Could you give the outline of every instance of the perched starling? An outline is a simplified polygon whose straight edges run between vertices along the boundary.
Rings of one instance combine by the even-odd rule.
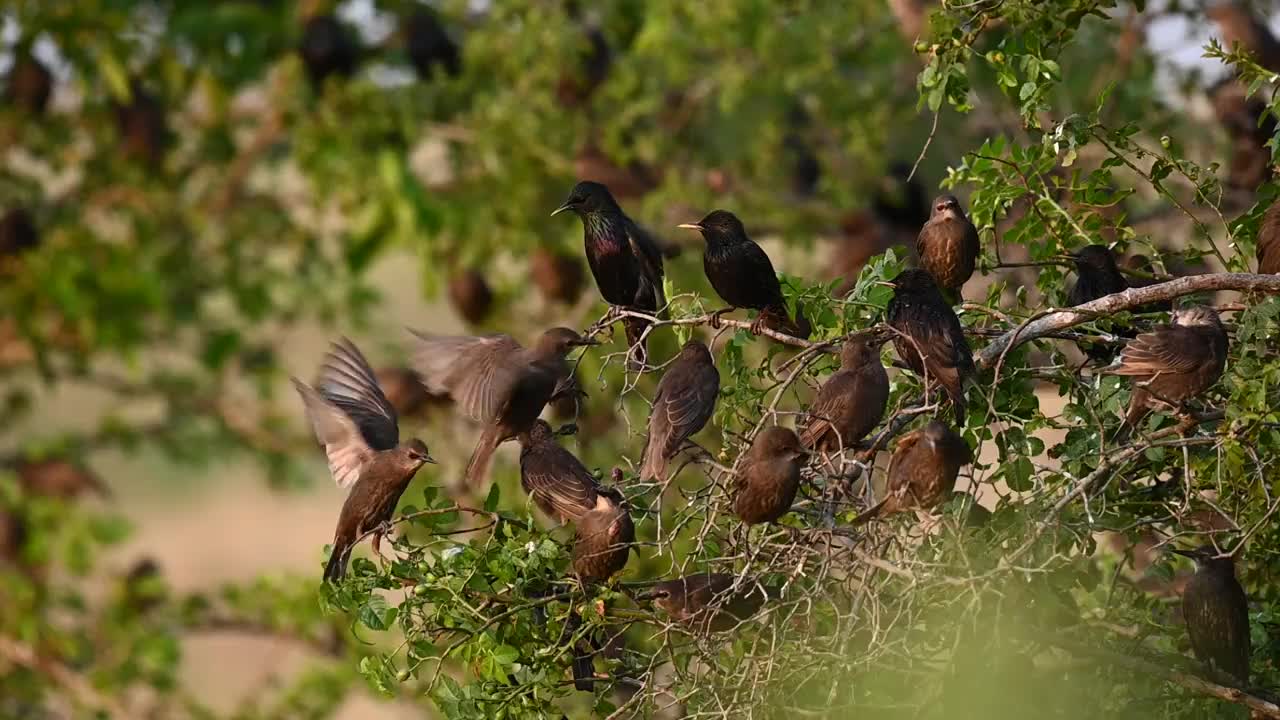
[[[763,430],[756,436],[735,478],[734,514],[747,525],[775,522],[791,509],[801,478],[801,469],[808,454],[793,431],[787,428],[775,426]]]
[[[428,391],[448,394],[465,414],[485,426],[466,469],[462,484],[477,488],[487,476],[491,456],[499,444],[529,430],[570,370],[565,357],[575,347],[597,344],[570,329],[561,327],[544,331],[532,348],[526,349],[509,336],[501,334],[482,336],[439,336],[413,331],[420,341],[416,364]]]
[[[31,215],[25,208],[17,207],[7,211],[0,220],[0,260],[17,256],[39,245],[39,235]]]
[[[1217,313],[1209,307],[1191,306],[1174,312],[1171,324],[1140,335],[1124,347],[1118,364],[1105,369],[1108,374],[1128,376],[1134,379],[1130,403],[1124,424],[1128,428],[1134,428],[1154,407],[1180,407],[1182,403],[1203,393],[1218,381],[1224,370],[1227,353],[1228,339]]]
[[[110,497],[111,491],[94,472],[64,459],[49,459],[37,461],[21,462],[15,468],[19,482],[27,494],[35,496],[55,497],[65,501],[74,499],[87,491],[91,491],[102,497]]]
[[[954,404],[957,424],[963,426],[965,419],[964,381],[975,373],[972,353],[958,318],[942,296],[932,276],[927,271],[910,269],[902,272],[890,284],[896,291],[887,308],[887,323],[895,329],[894,344],[900,358],[929,385],[940,383]]]
[[[313,16],[306,21],[303,28],[299,52],[312,85],[319,90],[325,81],[330,75],[349,76],[355,72],[359,59],[360,51],[356,39],[350,29],[332,15],[323,14]]]
[[[666,481],[667,464],[682,448],[689,437],[703,428],[713,413],[719,390],[720,377],[708,348],[700,341],[691,338],[683,347],[679,355],[666,370],[658,384],[650,415],[648,433],[640,477],[641,481]]]
[[[652,590],[654,604],[663,610],[675,621],[700,631],[721,632],[734,629],[754,615],[763,605],[771,593],[749,578],[744,580],[735,591],[735,576],[721,573],[700,573],[681,578],[657,583]]]
[[[581,294],[584,279],[584,269],[579,259],[575,256],[557,252],[544,247],[538,247],[530,254],[529,261],[531,279],[543,297],[549,302],[557,302],[569,305],[576,303]]]
[[[27,51],[16,52],[9,74],[5,93],[6,101],[33,115],[41,114],[45,111],[52,92],[53,77],[49,70]]]
[[[466,269],[453,275],[448,281],[448,295],[451,303],[468,324],[477,325],[483,322],[492,310],[494,298],[493,293],[484,276],[474,269]]]
[[[342,337],[328,352],[315,388],[294,377],[292,381],[302,399],[316,437],[324,446],[332,476],[339,486],[350,490],[340,513],[335,533],[332,552],[324,574],[326,580],[337,581],[345,575],[352,547],[363,534],[374,530],[373,547],[380,554],[380,541],[390,530],[390,521],[400,497],[421,466],[433,461],[424,442],[416,439],[401,444],[396,413],[378,385],[374,374],[366,359],[350,340]]]
[[[1229,676],[1242,686],[1248,686],[1251,645],[1247,596],[1236,577],[1232,555],[1220,553],[1210,545],[1190,550],[1172,549],[1172,552],[1191,558],[1195,561],[1196,571],[1187,584],[1182,596],[1182,612],[1194,654],[1205,665]]]
[[[564,203],[553,212],[553,216],[567,210],[576,213],[583,221],[585,250],[591,270],[601,294],[607,303],[616,307],[654,314],[666,305],[663,287],[663,264],[661,252],[651,236],[641,231],[631,219],[625,215],[606,187],[598,183],[583,181],[575,186]],[[650,323],[636,318],[624,318],[623,323],[631,353],[631,366],[643,367],[647,361],[646,347],[639,342]]]
[[[615,489],[602,489],[596,495],[594,508],[577,519],[575,538],[571,556],[573,570],[583,582],[603,582],[623,569],[628,559],[631,546],[635,539],[634,526],[621,496]]]
[[[547,422],[539,419],[534,422],[528,431],[518,436],[521,446],[520,459],[521,485],[541,511],[562,523],[575,522],[596,508],[599,485],[593,474],[569,451],[556,442],[556,434]]]
[[[1151,259],[1145,255],[1136,254],[1124,259],[1121,264],[1123,269],[1143,273],[1154,276],[1158,271]],[[1172,300],[1165,300],[1148,303],[1135,308],[1135,312],[1144,313],[1171,312],[1173,308]],[[1130,288],[1140,288],[1152,285],[1163,281],[1154,279],[1128,276],[1126,280]],[[1197,274],[1209,272],[1208,267],[1201,264],[1191,274]]]
[[[419,6],[405,22],[403,31],[405,39],[407,54],[420,79],[431,80],[434,68],[439,67],[449,75],[457,75],[461,66],[459,48],[448,35],[435,12],[428,7]]]
[[[704,271],[716,293],[732,307],[717,313],[731,311],[736,308],[751,308],[761,312],[752,327],[752,331],[758,333],[761,326],[795,337],[806,337],[798,323],[792,322],[788,315],[777,275],[767,254],[752,240],[748,237],[740,220],[729,211],[715,210],[696,223],[683,224],[678,227],[699,230],[706,241],[703,256]]]
[[[964,439],[944,423],[933,419],[921,429],[908,433],[899,439],[890,461],[886,497],[854,521],[858,523],[912,509],[930,510],[948,498],[953,491],[960,468],[972,461],[972,453]]]
[[[883,334],[874,337],[860,336],[851,337],[843,344],[840,369],[827,379],[809,407],[807,421],[800,437],[803,446],[820,452],[837,453],[854,446],[869,434],[881,420],[886,409],[889,396],[889,380],[879,354],[880,345],[889,338]]]
[[[1120,271],[1115,257],[1111,250],[1103,245],[1089,245],[1075,252],[1072,257],[1077,273],[1077,281],[1068,293],[1068,302],[1072,305],[1080,305],[1128,289],[1129,285],[1125,277]],[[1109,363],[1114,359],[1114,353],[1107,346],[1088,343],[1082,343],[1084,352],[1096,362]],[[1132,338],[1132,331],[1121,335]]]
[[[959,294],[962,287],[972,276],[981,248],[976,229],[966,216],[957,198],[950,195],[942,195],[935,200],[930,218],[920,231],[917,239],[916,248],[921,267],[932,275],[939,288]]]
[[[1258,233],[1256,250],[1258,261],[1258,272],[1264,274],[1275,274],[1280,273],[1280,199],[1270,205],[1265,212]]]
[[[160,100],[135,80],[132,84],[129,104],[115,106],[117,128],[123,142],[126,156],[153,167],[160,165],[169,138],[164,108]]]

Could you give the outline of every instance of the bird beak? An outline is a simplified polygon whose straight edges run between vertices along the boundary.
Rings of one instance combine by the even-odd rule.
[[[677,224],[677,228],[694,230],[701,231],[703,227],[697,223],[683,223],[678,225]]]
[[[1190,551],[1178,548],[1169,548],[1169,551],[1175,554],[1192,559],[1196,559],[1196,554],[1192,551]]]
[[[590,337],[583,337],[570,342],[570,344],[576,346],[596,346],[601,344],[600,341]]]
[[[428,455],[424,457],[424,462],[428,464],[437,464],[437,462],[432,456]]]
[[[565,211],[573,209],[569,203],[565,203],[554,210],[551,214],[552,218],[553,217]]]

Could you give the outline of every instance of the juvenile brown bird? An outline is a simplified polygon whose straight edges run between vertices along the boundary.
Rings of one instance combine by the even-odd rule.
[[[827,379],[810,405],[806,422],[800,437],[803,446],[819,452],[837,453],[854,446],[869,434],[881,420],[886,409],[889,396],[889,380],[879,354],[880,345],[888,339],[887,335],[880,334],[875,336],[860,335],[849,338],[842,347],[840,369]]]
[[[700,341],[691,338],[683,347],[678,357],[667,369],[658,384],[649,420],[648,434],[640,476],[641,481],[666,481],[667,464],[682,448],[687,438],[702,429],[713,414],[719,390],[720,377],[708,348]]]
[[[931,510],[951,495],[960,469],[972,461],[972,453],[964,439],[945,423],[933,420],[920,429],[908,433],[898,440],[889,465],[886,497],[853,521],[859,523],[911,509]]]
[[[35,115],[43,113],[47,106],[51,95],[53,84],[53,77],[50,71],[26,49],[17,49],[14,54],[14,59],[9,72],[5,93],[5,98],[8,103],[20,107],[26,112]]]
[[[468,324],[475,325],[481,324],[488,316],[493,307],[494,295],[484,276],[474,269],[465,269],[452,275],[448,282],[448,296],[453,307]]]
[[[807,337],[798,318],[794,323],[788,315],[779,280],[768,256],[746,233],[743,224],[734,214],[723,210],[715,210],[698,222],[682,224],[677,227],[698,230],[705,240],[703,259],[704,271],[714,290],[731,307],[715,312],[712,325],[717,328],[719,315],[737,308],[758,309],[759,315],[752,325],[752,332],[758,334],[760,328],[765,327],[795,337]]]
[[[463,486],[475,488],[484,482],[493,453],[499,444],[529,430],[570,370],[565,358],[572,348],[598,344],[568,328],[558,327],[545,331],[531,348],[526,349],[508,335],[466,336],[441,336],[412,331],[419,340],[415,363],[428,391],[448,394],[464,414],[483,425],[482,433],[463,476]]]
[[[382,392],[366,359],[351,341],[341,337],[326,356],[315,388],[293,376],[292,381],[301,397],[316,437],[324,446],[332,476],[339,487],[349,488],[349,493],[340,513],[335,533],[332,552],[324,574],[325,580],[338,581],[345,575],[352,548],[356,541],[367,532],[373,531],[373,548],[380,555],[381,538],[390,532],[390,522],[399,499],[421,466],[433,462],[426,445],[417,438],[401,444],[396,413]]]
[[[1133,377],[1133,388],[1124,427],[1131,429],[1147,415],[1150,410],[1159,407],[1180,408],[1183,403],[1207,391],[1222,375],[1227,357],[1228,337],[1216,311],[1204,306],[1191,306],[1174,311],[1171,324],[1140,335],[1124,347],[1118,364],[1105,369],[1105,373]]]
[[[935,200],[930,218],[920,231],[917,240],[916,247],[921,267],[931,275],[940,288],[953,292],[958,296],[962,287],[972,277],[981,248],[976,228],[968,219],[957,198],[950,195],[942,195]]]
[[[957,424],[963,426],[965,421],[964,382],[976,373],[971,351],[958,318],[942,296],[932,276],[924,270],[911,269],[901,272],[890,284],[896,291],[887,308],[887,323],[895,329],[894,344],[900,358],[930,387],[934,382],[941,385],[954,405]]]
[[[569,451],[556,442],[556,434],[548,423],[540,419],[534,421],[528,432],[519,435],[521,445],[520,464],[522,486],[542,512],[562,523],[575,522],[596,508],[599,485],[594,475]]]
[[[770,592],[748,578],[735,590],[735,576],[721,573],[699,573],[658,583],[652,589],[653,602],[675,621],[703,632],[721,632],[734,629],[754,615],[769,597]]]
[[[584,269],[580,260],[576,257],[544,247],[538,247],[529,255],[530,278],[546,301],[573,305],[581,295],[584,279]]]
[[[1280,273],[1280,199],[1270,205],[1265,212],[1258,232],[1256,252],[1258,261],[1258,272],[1262,274],[1275,274]]]
[[[735,478],[734,514],[747,525],[776,522],[791,509],[801,478],[801,469],[808,454],[793,431],[787,428],[775,426],[763,430],[756,436]]]
[[[1242,686],[1248,686],[1251,645],[1247,596],[1236,577],[1232,555],[1221,553],[1210,545],[1191,550],[1171,549],[1175,553],[1193,559],[1197,569],[1182,594],[1182,612],[1194,654],[1200,662],[1229,676]]]
[[[575,573],[583,582],[604,582],[624,568],[635,538],[634,527],[624,500],[616,490],[603,488],[596,494],[594,507],[577,520],[574,546],[571,555],[572,566]]]

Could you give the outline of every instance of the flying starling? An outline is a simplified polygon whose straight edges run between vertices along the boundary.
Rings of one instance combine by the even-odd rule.
[[[661,252],[650,235],[641,231],[631,219],[625,215],[605,186],[598,183],[583,181],[575,186],[564,203],[553,212],[553,216],[565,211],[573,211],[583,221],[585,250],[591,270],[601,294],[607,303],[616,307],[654,314],[666,305],[663,287],[663,264]],[[643,367],[647,360],[646,348],[639,343],[649,323],[636,318],[624,318],[623,323],[631,353],[631,367]]]
[[[750,308],[760,311],[751,331],[758,334],[760,328],[765,327],[793,337],[808,337],[800,325],[789,318],[777,275],[769,258],[762,248],[749,238],[740,220],[729,211],[715,210],[698,222],[678,225],[681,227],[700,231],[705,240],[703,259],[704,270],[714,290],[731,307],[717,312],[713,319],[713,327],[718,327],[718,315],[736,308]]]
[[[1258,261],[1258,272],[1264,274],[1275,274],[1280,273],[1280,200],[1276,200],[1265,212],[1258,233],[1256,250]]]
[[[649,429],[640,476],[641,481],[666,481],[667,463],[682,449],[685,442],[690,436],[701,430],[712,416],[719,390],[720,377],[708,348],[700,341],[691,338],[683,347],[679,355],[666,370],[658,384],[649,419]]]
[[[530,276],[535,286],[547,302],[555,302],[571,305],[576,303],[581,294],[584,277],[583,267],[579,258],[543,247],[538,247],[529,256]]]
[[[299,52],[312,86],[317,89],[321,88],[326,78],[332,75],[349,76],[354,73],[359,61],[360,49],[351,31],[340,21],[332,15],[323,14],[313,16],[306,21],[303,27]]]
[[[735,576],[721,573],[701,573],[658,583],[652,589],[653,602],[675,621],[702,631],[719,632],[731,630],[752,617],[768,598],[768,592],[748,578],[735,590]]]
[[[827,379],[809,407],[807,420],[800,437],[803,446],[819,452],[838,453],[855,445],[868,435],[880,421],[886,409],[889,396],[889,383],[887,374],[881,362],[879,348],[888,336],[880,335],[874,337],[854,336],[845,341],[842,349],[840,369]]]
[[[453,275],[448,282],[448,296],[453,307],[468,324],[475,325],[481,324],[487,318],[493,307],[494,295],[484,276],[474,269],[466,269]]]
[[[755,438],[735,478],[734,514],[747,525],[775,522],[791,509],[801,478],[801,469],[808,454],[793,431],[787,428],[776,426],[762,430]]]
[[[574,347],[597,344],[568,328],[559,327],[545,331],[531,349],[526,349],[508,335],[466,336],[440,336],[414,331],[419,341],[416,364],[428,391],[448,394],[466,415],[485,427],[468,464],[463,480],[464,486],[479,487],[487,476],[492,454],[499,444],[529,430],[561,383],[571,372],[565,357]]]
[[[623,569],[628,559],[631,546],[635,538],[634,527],[622,496],[614,489],[601,488],[596,494],[594,507],[577,520],[575,538],[571,556],[573,570],[583,582],[603,582]]]
[[[324,574],[326,580],[337,581],[345,575],[352,547],[361,536],[373,530],[373,549],[380,555],[380,541],[390,530],[390,522],[399,499],[423,463],[434,463],[425,444],[417,438],[400,444],[397,415],[380,388],[366,359],[350,340],[341,338],[327,355],[314,388],[295,377],[291,379],[302,399],[316,437],[324,446],[332,476],[339,486],[350,490],[340,513],[335,533],[332,552]]]
[[[971,450],[962,437],[944,423],[933,419],[922,428],[906,434],[898,440],[890,461],[886,497],[853,521],[859,523],[911,509],[931,510],[951,496],[960,468],[973,460]]]
[[[1189,306],[1174,312],[1171,324],[1140,335],[1124,347],[1118,364],[1105,369],[1108,374],[1127,376],[1134,378],[1131,400],[1123,427],[1132,429],[1155,407],[1176,407],[1208,390],[1222,376],[1227,355],[1228,337],[1217,313],[1206,306]]]
[[[518,436],[521,446],[520,458],[521,484],[542,512],[562,523],[576,522],[597,507],[598,482],[593,474],[569,451],[556,442],[556,434],[548,423],[540,419],[534,421],[529,431]]]
[[[933,277],[939,287],[959,295],[961,288],[972,276],[981,248],[976,228],[968,219],[957,198],[950,195],[942,195],[935,200],[930,218],[920,231],[917,238],[916,247],[921,266]]]
[[[426,6],[419,6],[405,22],[403,31],[408,56],[419,78],[423,80],[430,80],[433,76],[434,69],[438,67],[449,75],[457,75],[461,66],[459,48],[448,35],[435,12]]]
[[[1210,545],[1191,550],[1171,549],[1175,553],[1195,560],[1196,570],[1182,594],[1182,612],[1194,654],[1205,665],[1229,676],[1242,686],[1248,686],[1251,645],[1247,597],[1236,577],[1232,555],[1220,553]]]
[[[887,308],[887,322],[895,331],[894,344],[900,358],[918,375],[925,379],[926,389],[934,382],[941,384],[954,405],[957,424],[963,426],[965,418],[964,382],[976,373],[971,351],[958,318],[941,294],[932,276],[924,270],[908,269],[899,274],[890,284],[896,291]]]

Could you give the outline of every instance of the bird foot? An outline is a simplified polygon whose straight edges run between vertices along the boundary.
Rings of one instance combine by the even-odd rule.
[[[761,312],[751,324],[749,330],[752,335],[759,336],[765,323],[766,318],[764,312]]]
[[[709,323],[712,329],[719,330],[722,326],[721,316],[732,312],[737,308],[731,307],[730,307],[717,310],[712,313],[709,320]]]

